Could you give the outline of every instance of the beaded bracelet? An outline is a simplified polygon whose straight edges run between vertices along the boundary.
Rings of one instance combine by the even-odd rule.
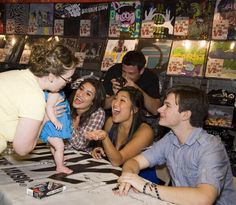
[[[149,186],[149,182],[146,182],[143,187],[143,193],[146,194],[146,188],[148,184]]]
[[[156,184],[152,184],[152,186],[154,186],[155,191],[157,198],[157,199],[161,200],[159,192],[157,188],[157,185]]]

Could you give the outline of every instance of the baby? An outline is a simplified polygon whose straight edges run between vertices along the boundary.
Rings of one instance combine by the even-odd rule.
[[[64,165],[64,144],[63,139],[67,139],[71,138],[72,132],[71,120],[70,113],[70,109],[68,101],[66,100],[64,92],[55,93],[45,92],[45,98],[47,103],[46,106],[46,112],[50,121],[46,122],[41,132],[40,137],[41,141],[45,143],[49,143],[52,154],[53,154],[56,166],[56,171],[68,174],[72,173],[73,171]],[[59,100],[60,102],[63,97],[64,101],[58,104],[57,106],[65,105],[65,112],[63,112],[62,116],[56,117],[54,107]]]

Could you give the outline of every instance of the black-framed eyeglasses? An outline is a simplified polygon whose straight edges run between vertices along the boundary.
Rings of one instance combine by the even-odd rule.
[[[67,83],[71,83],[72,81],[72,79],[71,78],[67,79],[66,79],[60,75],[58,76],[65,81]]]

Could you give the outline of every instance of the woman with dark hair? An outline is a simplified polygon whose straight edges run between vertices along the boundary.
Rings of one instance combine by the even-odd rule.
[[[114,99],[112,103],[112,116],[108,118],[105,124],[105,130],[100,130],[88,133],[86,136],[87,138],[95,140],[101,140],[103,146],[95,148],[92,152],[92,156],[97,159],[107,156],[110,162],[115,166],[121,166],[124,162],[140,153],[141,151],[152,143],[153,139],[153,130],[149,125],[144,122],[144,115],[142,111],[143,107],[143,103],[144,99],[142,93],[137,89],[131,86],[127,86],[120,89],[116,94]]]
[[[105,91],[101,82],[94,78],[88,78],[79,83],[73,83],[78,86],[77,90],[75,86],[72,88],[76,89],[73,94],[72,93],[71,105],[73,129],[72,137],[69,141],[69,147],[72,147],[77,150],[88,151],[92,150],[91,144],[91,140],[85,137],[85,134],[92,131],[100,129],[103,127],[105,120],[105,113],[102,107],[103,107],[105,99]]]

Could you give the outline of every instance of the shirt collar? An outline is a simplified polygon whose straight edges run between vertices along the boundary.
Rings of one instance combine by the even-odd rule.
[[[186,140],[185,144],[190,146],[200,139],[201,135],[200,133],[202,132],[202,128],[193,128],[193,131],[192,132],[187,139],[187,142]],[[179,147],[184,145],[180,144],[178,139],[174,133],[172,132],[174,131],[170,131],[168,134],[171,139],[172,137],[172,141],[174,145]]]

